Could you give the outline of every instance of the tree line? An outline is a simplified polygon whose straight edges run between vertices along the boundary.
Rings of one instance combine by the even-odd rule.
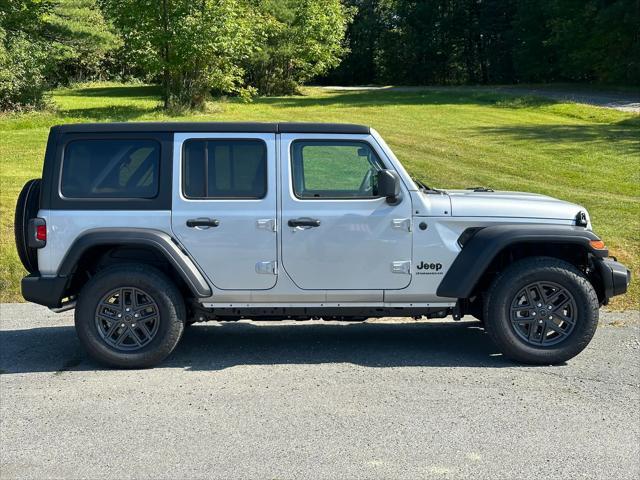
[[[640,85],[640,0],[347,0],[357,13],[346,34],[350,51],[339,67],[323,79],[327,83],[348,84],[384,83],[389,84],[505,84],[530,82],[583,82]]]
[[[478,84],[565,81],[640,85],[640,0],[0,0],[0,111],[41,108],[46,102],[46,91],[52,87],[90,80],[138,80],[161,84],[165,108],[201,108],[212,95],[229,94],[244,97],[295,93],[301,85],[311,81],[344,84]]]
[[[295,92],[300,85],[336,67],[348,49],[343,38],[354,11],[339,0],[0,0],[0,110],[36,109],[44,106],[47,88],[88,80],[139,80],[161,84],[165,108],[201,108],[212,95],[229,94],[250,98],[254,95],[290,94]]]

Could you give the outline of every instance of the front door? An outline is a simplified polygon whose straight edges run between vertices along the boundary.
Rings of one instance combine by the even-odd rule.
[[[316,135],[282,134],[280,147],[282,198],[282,251],[283,267],[296,285],[302,289],[343,290],[365,290],[402,289],[410,283],[412,244],[410,195],[403,184],[401,202],[391,206],[385,199],[377,195],[376,174],[380,169],[392,169],[391,164],[372,137],[365,135]]]
[[[176,134],[174,141],[174,160],[172,229],[179,240],[215,287],[220,289],[247,290],[271,289],[275,284],[277,271],[276,200],[276,163],[275,134],[233,134]]]

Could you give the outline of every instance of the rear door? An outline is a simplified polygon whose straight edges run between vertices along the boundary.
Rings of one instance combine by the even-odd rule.
[[[282,251],[283,267],[300,289],[349,290],[368,290],[401,289],[411,282],[412,235],[411,230],[411,201],[406,187],[402,184],[402,202],[393,206],[376,193],[375,177],[378,170],[394,168],[371,136],[362,135],[281,134],[282,234]]]
[[[246,134],[212,133],[208,134],[176,134],[174,140],[174,158],[172,228],[176,236],[201,268],[213,285],[220,289],[241,290],[271,289],[275,284],[277,276],[276,207],[276,163],[275,134]]]

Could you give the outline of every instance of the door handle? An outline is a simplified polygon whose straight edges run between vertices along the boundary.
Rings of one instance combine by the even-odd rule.
[[[196,227],[215,227],[219,226],[220,222],[216,219],[206,218],[197,218],[195,219],[188,219],[186,222],[187,227],[193,228]]]
[[[302,218],[292,219],[288,220],[288,227],[320,227],[320,220],[306,217]]]

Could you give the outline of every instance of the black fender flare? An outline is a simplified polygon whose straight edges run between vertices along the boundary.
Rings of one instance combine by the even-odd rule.
[[[499,253],[511,245],[526,243],[535,243],[582,246],[598,257],[606,257],[608,253],[607,249],[596,250],[589,244],[592,240],[601,240],[593,232],[582,227],[559,225],[519,224],[501,224],[482,228],[466,242],[441,282],[437,290],[437,295],[441,297],[458,298],[469,298],[478,282],[486,270]]]
[[[143,246],[152,248],[163,256],[176,270],[194,295],[198,298],[206,298],[212,296],[212,291],[204,276],[193,261],[176,241],[167,233],[159,230],[136,228],[99,228],[86,231],[74,241],[60,265],[57,273],[58,277],[68,277],[72,275],[79,261],[85,252],[90,248],[102,245],[127,246]]]

